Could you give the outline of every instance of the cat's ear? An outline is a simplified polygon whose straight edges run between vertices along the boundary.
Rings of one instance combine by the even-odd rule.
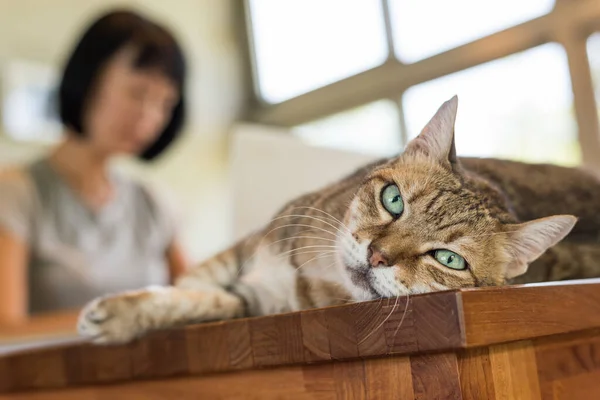
[[[509,239],[509,250],[513,259],[506,272],[506,278],[510,279],[523,274],[527,271],[528,265],[542,255],[545,251],[559,242],[571,231],[577,221],[576,217],[569,215],[558,215],[547,217],[519,224],[510,224],[505,226]]]
[[[455,95],[449,100],[443,103],[436,113],[417,137],[408,143],[405,153],[409,154],[414,153],[423,153],[442,163],[449,163],[453,166],[458,164],[456,153],[454,137],[454,129],[458,103],[458,97]]]

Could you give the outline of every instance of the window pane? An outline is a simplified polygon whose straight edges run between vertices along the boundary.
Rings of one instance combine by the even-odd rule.
[[[366,70],[381,64],[387,57],[387,47],[380,0],[284,0],[249,0],[252,23],[252,29],[259,87],[262,97],[269,102],[279,102]]]
[[[57,141],[62,136],[62,128],[56,112],[54,98],[58,83],[58,75],[56,70],[48,65],[27,60],[15,59],[6,61],[0,71],[1,103],[2,129],[12,140],[31,142],[46,142],[51,143]]]
[[[405,115],[409,137],[415,137],[441,104],[455,94],[459,96],[459,107],[456,124],[456,143],[458,155],[506,158],[530,162],[550,162],[566,165],[580,164],[580,149],[578,144],[576,123],[574,118],[569,74],[565,52],[560,45],[551,43],[470,69],[412,87],[404,95],[403,100]]]
[[[312,145],[327,147],[376,155],[386,156],[397,154],[401,149],[399,118],[397,105],[393,102],[388,100],[381,100],[313,122],[298,126],[292,130],[294,134]]]
[[[417,61],[461,45],[545,14],[552,10],[555,0],[495,0],[491,1],[473,0],[389,0],[396,54],[399,59],[408,63]]]
[[[587,46],[588,57],[589,59],[594,86],[596,102],[597,109],[600,117],[600,33],[595,33],[588,39]]]

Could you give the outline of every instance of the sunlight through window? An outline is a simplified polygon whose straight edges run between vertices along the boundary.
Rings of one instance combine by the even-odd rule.
[[[293,133],[311,145],[333,148],[375,155],[388,156],[396,154],[401,150],[401,143],[398,109],[394,102],[387,100],[381,100],[344,112],[327,117],[323,119],[302,125],[293,129]]]
[[[600,33],[595,33],[588,38],[587,45],[587,51],[594,85],[594,89],[597,109],[600,118]]]
[[[532,162],[551,162],[566,165],[575,165],[581,162],[566,53],[560,45],[552,43],[415,86],[406,91],[403,98],[405,116],[409,137],[415,137],[440,105],[455,94],[459,96],[459,108],[456,125],[456,144],[459,155],[504,158]]]
[[[552,10],[555,0],[495,0],[491,1],[471,0],[455,0],[451,1],[439,0],[390,0],[390,9],[395,47],[397,56],[402,62],[411,63],[442,52],[545,14]]]
[[[380,65],[388,56],[381,4],[380,0],[284,0],[249,0],[252,23],[252,32],[259,90],[263,99],[274,104]]]

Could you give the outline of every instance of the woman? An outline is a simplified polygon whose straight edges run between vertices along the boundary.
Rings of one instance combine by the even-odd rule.
[[[111,171],[109,165],[112,158],[118,155],[135,155],[149,162],[165,151],[179,134],[184,115],[184,99],[185,61],[181,49],[169,32],[159,25],[131,12],[120,11],[106,14],[87,29],[67,61],[59,88],[59,109],[65,132],[65,140],[47,156],[23,168],[2,173],[0,177],[0,325],[22,321],[30,314],[79,307],[97,295],[155,284],[166,284],[184,271],[184,261],[177,240],[172,216],[162,200],[147,187]]]

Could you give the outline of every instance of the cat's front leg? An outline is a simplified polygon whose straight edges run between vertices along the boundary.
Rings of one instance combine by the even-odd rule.
[[[204,290],[191,290],[174,287],[152,287],[146,289],[101,297],[88,304],[80,314],[77,327],[80,335],[90,338],[95,343],[111,344],[124,343],[142,335],[151,330],[168,328],[194,322],[229,319],[244,316],[244,304],[240,298],[220,288],[214,287],[208,287]]]

